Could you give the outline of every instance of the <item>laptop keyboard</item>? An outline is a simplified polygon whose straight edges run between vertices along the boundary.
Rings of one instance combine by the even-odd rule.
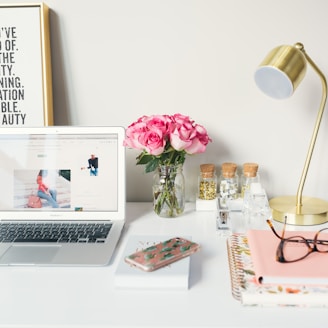
[[[112,226],[112,223],[28,223],[12,223],[0,222],[0,242],[41,242],[64,243],[104,243]]]

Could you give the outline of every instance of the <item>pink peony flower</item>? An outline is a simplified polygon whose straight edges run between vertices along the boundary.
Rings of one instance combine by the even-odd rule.
[[[132,148],[140,150],[144,150],[144,146],[143,144],[139,142],[140,136],[141,136],[146,133],[148,129],[146,124],[140,121],[139,121],[132,123],[126,130],[126,136],[122,145]]]
[[[181,126],[176,126],[170,135],[170,141],[171,145],[174,149],[178,151],[182,151],[189,147],[192,143],[192,140],[194,136],[194,129],[191,127],[187,127],[183,125]]]
[[[169,134],[169,131],[170,125],[172,122],[170,116],[166,115],[155,115],[148,117],[144,117],[143,123],[144,121],[147,125],[149,129],[156,128],[157,128],[162,131],[163,135],[165,136]]]
[[[196,134],[192,141],[191,145],[185,148],[185,151],[189,154],[194,154],[201,153],[205,152],[207,144],[211,141],[211,140],[208,135],[206,130],[203,126],[196,124],[195,127]]]
[[[155,127],[151,127],[151,129],[145,133],[141,135],[140,134],[139,141],[143,146],[144,144],[144,150],[150,154],[156,156],[160,155],[164,150],[166,143],[163,132],[159,129]]]
[[[188,125],[192,126],[194,123],[194,121],[190,119],[190,117],[179,113],[172,115],[172,120],[176,123],[180,125]]]
[[[137,164],[146,164],[146,172],[150,172],[158,165],[183,164],[185,159],[185,154],[193,154],[205,152],[207,144],[211,141],[206,130],[203,126],[196,124],[187,116],[179,113],[172,115],[161,115],[143,116],[126,128],[126,136],[124,142],[125,146],[143,151],[137,158]]]

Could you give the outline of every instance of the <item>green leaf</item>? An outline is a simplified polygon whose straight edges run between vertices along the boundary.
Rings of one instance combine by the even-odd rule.
[[[163,255],[160,259],[160,260],[164,260],[170,258],[174,256],[172,253],[167,253]]]
[[[154,157],[154,156],[147,154],[143,152],[144,153],[142,153],[136,158],[137,160],[137,165],[141,165],[146,164],[151,161]]]
[[[165,247],[159,252],[161,253],[165,252],[169,252],[173,250],[173,248],[171,247]]]
[[[147,254],[145,254],[144,257],[145,260],[149,260],[154,258],[155,256],[155,254],[149,253]]]
[[[148,173],[155,171],[158,166],[159,166],[160,160],[159,158],[153,158],[153,160],[148,162],[145,167],[145,172]]]

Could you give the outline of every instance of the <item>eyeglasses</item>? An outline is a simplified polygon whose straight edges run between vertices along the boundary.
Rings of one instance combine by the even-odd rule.
[[[286,217],[284,225],[282,232],[282,236],[279,236],[273,226],[272,222],[268,219],[267,222],[273,232],[280,240],[276,253],[276,261],[283,263],[289,263],[298,261],[303,259],[312,253],[315,252],[325,253],[328,252],[328,240],[321,239],[323,231],[328,232],[328,228],[324,228],[318,231],[315,235],[313,239],[307,239],[302,236],[293,236],[286,238],[284,237],[285,233],[286,225]]]

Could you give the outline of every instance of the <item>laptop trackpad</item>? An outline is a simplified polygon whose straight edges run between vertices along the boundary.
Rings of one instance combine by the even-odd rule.
[[[0,264],[17,264],[15,265],[24,264],[42,264],[51,263],[58,250],[60,249],[60,246],[50,245],[51,246],[19,245],[12,245],[3,255],[0,259]]]

